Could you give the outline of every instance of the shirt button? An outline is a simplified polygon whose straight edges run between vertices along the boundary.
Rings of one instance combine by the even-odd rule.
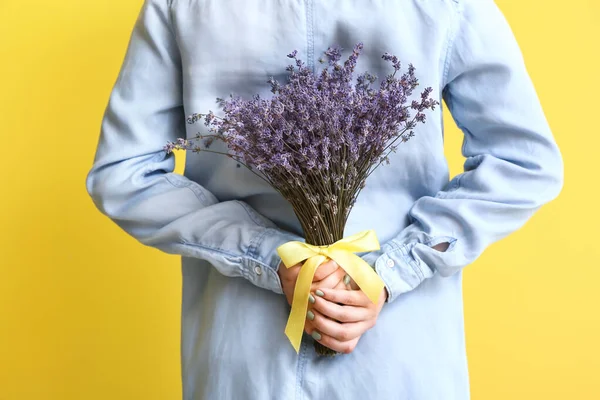
[[[395,264],[393,260],[392,259],[388,259],[386,262],[386,264],[389,268],[393,268]]]
[[[261,275],[262,273],[262,268],[260,266],[256,266],[254,269],[254,271],[257,275]]]

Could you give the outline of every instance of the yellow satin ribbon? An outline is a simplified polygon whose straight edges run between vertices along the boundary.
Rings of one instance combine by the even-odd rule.
[[[303,334],[311,285],[317,268],[329,258],[341,266],[373,303],[377,304],[380,294],[384,287],[384,283],[376,272],[361,258],[353,253],[379,250],[380,246],[374,230],[367,230],[340,240],[330,245],[324,246],[315,246],[296,241],[286,243],[278,247],[277,251],[284,265],[288,268],[305,261],[299,272],[294,293],[291,310],[285,330],[286,334],[297,353],[298,352]]]

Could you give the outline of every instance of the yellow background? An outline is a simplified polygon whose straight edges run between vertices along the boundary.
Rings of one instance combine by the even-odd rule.
[[[96,210],[85,190],[84,180],[93,158],[102,113],[123,58],[129,35],[143,0],[82,1],[78,0],[0,0],[0,132],[3,145],[0,157],[0,400],[178,399],[181,395],[179,376],[180,282],[179,258],[139,244]],[[598,126],[600,1],[498,0],[520,43],[531,75],[566,162],[566,184],[559,198],[542,209],[523,229],[493,246],[465,272],[465,314],[473,400],[538,399],[600,399],[600,252],[598,184],[600,136]],[[454,174],[460,172],[463,160],[460,155],[461,133],[452,125],[447,132],[447,151]]]

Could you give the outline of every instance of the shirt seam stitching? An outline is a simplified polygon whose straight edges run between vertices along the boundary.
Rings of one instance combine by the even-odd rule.
[[[314,71],[314,64],[313,60],[314,56],[314,27],[313,4],[313,0],[306,0],[306,6],[307,8],[306,13],[307,35],[307,66]]]
[[[187,241],[182,238],[178,238],[181,244],[202,249],[222,255],[224,255],[230,258],[237,259],[241,259],[243,260],[246,256],[246,260],[250,263],[255,263],[267,267],[263,262],[253,257],[246,255],[248,254],[242,255],[238,255],[234,254],[222,249],[208,246],[197,243]]]
[[[449,29],[447,42],[445,60],[444,65],[443,78],[442,80],[444,88],[447,84],[447,82],[449,71],[451,53],[454,48],[454,45],[457,34],[460,16],[462,15],[461,10],[458,5],[458,0],[453,0],[454,6],[453,5],[454,15],[454,19]]]
[[[424,273],[420,270],[418,261],[412,256],[411,251],[415,247],[416,243],[406,244],[403,246],[402,255],[405,261],[412,269],[415,274],[416,274],[420,281],[424,281]]]
[[[413,261],[410,252],[409,247],[413,248],[415,243],[411,244],[404,244],[397,247],[387,252],[387,256],[391,258],[394,254],[400,253],[400,257],[406,265],[408,265],[419,278],[421,281],[425,278],[422,273],[416,265],[416,259],[413,264]]]
[[[261,234],[254,237],[245,253],[246,256],[253,259],[256,258],[259,245],[264,239],[268,231],[268,229],[261,233]]]

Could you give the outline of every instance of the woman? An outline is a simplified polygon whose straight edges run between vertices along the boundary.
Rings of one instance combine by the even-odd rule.
[[[521,227],[539,207],[556,197],[563,186],[563,161],[545,118],[512,32],[493,0],[398,0],[394,1],[316,0],[146,0],[136,23],[126,55],[106,109],[95,160],[87,178],[87,190],[101,212],[142,243],[182,257],[183,289],[181,350],[184,399],[365,399],[462,400],[470,398],[465,350],[461,285],[462,268],[476,260],[486,247]],[[379,304],[365,302],[361,290],[344,290],[344,272],[332,262],[320,266],[313,284],[314,295],[300,351],[297,355],[284,333],[298,268],[282,268],[275,248],[291,240],[302,240],[300,227],[288,203],[266,184],[228,159],[205,153],[188,155],[184,176],[173,173],[175,157],[162,150],[166,143],[184,135],[192,138],[201,127],[185,124],[186,115],[215,109],[215,99],[233,94],[269,96],[269,76],[284,80],[288,52],[297,49],[308,65],[318,70],[317,58],[332,44],[348,49],[360,41],[365,47],[356,71],[368,70],[382,77],[390,71],[380,56],[387,51],[398,56],[404,65],[414,63],[421,84],[434,87],[434,95],[445,102],[464,135],[465,172],[450,180],[443,152],[442,110],[437,109],[409,143],[400,146],[390,163],[370,177],[351,214],[346,231],[347,235],[374,228],[382,244],[382,250],[363,255],[386,284]],[[344,354],[331,358],[318,356],[313,349],[314,339]]]

